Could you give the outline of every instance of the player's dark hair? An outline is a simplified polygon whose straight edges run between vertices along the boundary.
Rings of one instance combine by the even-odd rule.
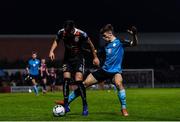
[[[112,25],[110,24],[108,24],[106,25],[100,29],[100,34],[104,34],[105,32],[112,31],[114,34],[114,29]]]
[[[64,26],[63,26],[66,32],[67,31],[69,32],[74,29],[75,25],[74,21],[72,20],[68,20],[64,22]]]
[[[36,54],[37,56],[37,51],[32,51],[32,54]]]

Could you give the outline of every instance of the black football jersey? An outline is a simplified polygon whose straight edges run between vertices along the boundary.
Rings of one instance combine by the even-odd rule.
[[[73,34],[70,34],[66,33],[64,29],[59,30],[57,34],[56,39],[57,42],[62,41],[63,41],[65,49],[65,58],[67,58],[71,57],[71,58],[75,56],[82,55],[83,45],[86,44],[87,44],[88,38],[87,34],[83,31],[79,29],[75,28],[75,30]]]

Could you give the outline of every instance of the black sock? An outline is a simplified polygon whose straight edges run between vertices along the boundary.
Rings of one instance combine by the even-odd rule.
[[[65,78],[64,80],[63,87],[63,91],[64,101],[65,105],[68,104],[68,100],[69,92],[69,86],[70,78]]]
[[[47,84],[43,83],[43,90],[46,90],[46,85]]]
[[[53,86],[51,84],[51,93],[53,90]]]
[[[83,106],[87,106],[86,95],[86,89],[82,82],[81,81],[78,85],[81,97],[82,98]]]

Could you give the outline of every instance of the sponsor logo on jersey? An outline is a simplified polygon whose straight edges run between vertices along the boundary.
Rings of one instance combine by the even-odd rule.
[[[112,49],[110,48],[106,50],[108,51],[107,52],[110,54],[112,53]]]
[[[114,48],[116,45],[116,43],[114,43],[113,46]]]
[[[79,41],[79,37],[76,36],[75,38],[75,42],[78,42]]]

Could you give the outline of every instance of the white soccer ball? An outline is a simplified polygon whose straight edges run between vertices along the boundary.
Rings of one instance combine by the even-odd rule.
[[[32,91],[31,89],[28,90],[30,94]]]
[[[56,116],[61,116],[65,115],[65,110],[63,106],[61,105],[55,105],[53,108],[53,115]]]

